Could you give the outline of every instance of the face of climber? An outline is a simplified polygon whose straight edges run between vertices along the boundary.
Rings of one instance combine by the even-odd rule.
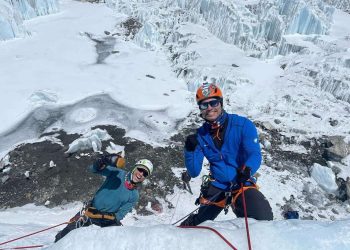
[[[144,181],[148,175],[148,173],[146,169],[137,167],[133,172],[132,177],[132,181],[135,183],[139,183]]]
[[[205,100],[204,100],[199,104],[199,108],[201,113],[201,117],[210,122],[214,121],[219,117],[222,112],[222,106],[219,99],[214,98],[210,98]]]

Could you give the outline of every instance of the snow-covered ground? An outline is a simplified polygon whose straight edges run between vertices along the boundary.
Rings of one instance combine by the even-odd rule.
[[[218,235],[206,229],[181,229],[170,224],[180,218],[172,211],[165,212],[167,213],[144,217],[133,215],[128,216],[123,222],[127,226],[121,227],[100,228],[96,226],[77,229],[55,244],[53,244],[55,235],[62,226],[4,245],[0,245],[1,249],[10,249],[14,247],[44,245],[46,249],[127,249],[159,250],[168,249],[231,249]],[[249,219],[249,226],[252,248],[258,250],[276,250],[280,249],[291,250],[329,250],[350,249],[350,219],[327,222],[304,220],[282,220],[266,222],[259,222]],[[65,222],[79,210],[79,204],[51,209],[29,205],[19,208],[9,209],[0,213],[0,224],[1,228],[0,243]],[[244,219],[231,219],[227,218],[220,218],[215,222],[206,222],[201,225],[214,228],[219,232],[237,249],[248,249]]]
[[[0,159],[19,143],[37,140],[40,133],[64,129],[70,133],[89,134],[91,127],[98,124],[114,124],[125,128],[129,137],[136,138],[159,146],[175,132],[179,125],[187,124],[187,115],[197,109],[193,99],[195,89],[207,75],[209,82],[214,78],[224,90],[226,110],[248,116],[257,121],[268,121],[284,133],[304,136],[341,135],[349,139],[350,116],[349,91],[350,45],[350,15],[335,9],[332,18],[326,16],[333,12],[325,7],[320,15],[321,34],[295,33],[290,32],[275,43],[282,49],[291,44],[295,47],[302,47],[298,53],[278,53],[272,49],[258,51],[267,44],[253,35],[253,16],[243,9],[245,4],[255,5],[259,1],[202,1],[202,9],[195,8],[189,14],[184,11],[191,6],[188,1],[107,1],[111,9],[103,4],[62,0],[60,4],[60,12],[24,21],[23,28],[28,32],[16,39],[0,42],[0,104],[1,108],[0,141]],[[52,243],[58,228],[9,244],[9,247],[42,244],[54,249],[224,249],[226,244],[216,235],[203,229],[180,229],[170,225],[196,208],[193,203],[199,191],[199,178],[192,181],[194,196],[178,188],[168,200],[174,204],[174,209],[165,208],[162,213],[142,217],[133,212],[123,221],[125,227],[99,229],[95,226],[77,230],[57,244]],[[336,207],[337,213],[326,211],[335,221],[283,221],[277,204],[282,204],[284,198],[293,195],[302,202],[301,193],[306,189],[315,189],[319,186],[313,178],[307,178],[302,181],[298,175],[285,172],[277,172],[263,164],[259,181],[261,189],[272,205],[276,222],[257,222],[249,219],[253,249],[350,249],[350,232],[349,209]],[[66,221],[79,210],[81,203],[51,209],[32,205],[0,211],[0,243],[10,239]],[[223,233],[237,249],[247,249],[247,245],[243,219],[235,219],[230,211],[226,216],[222,213],[216,221],[204,223]],[[123,33],[120,25],[129,15],[139,17],[145,24],[135,38],[106,34]],[[219,24],[236,20],[231,10],[244,14],[240,22],[241,26],[232,26],[232,34],[225,34],[229,29],[219,29]],[[325,202],[320,196],[314,195],[314,202],[320,206],[311,213],[316,215],[322,210]],[[230,40],[238,31],[247,32],[245,43]],[[287,1],[276,1],[276,5],[288,7]],[[285,149],[304,152],[302,147]],[[292,1],[300,3],[296,9],[302,9],[304,1]],[[168,28],[172,28],[172,35],[166,38]],[[336,127],[330,124],[330,119],[338,121]],[[9,6],[0,0],[0,8]],[[99,46],[102,41],[105,45],[103,52]],[[216,11],[210,10],[210,6],[217,6]]]

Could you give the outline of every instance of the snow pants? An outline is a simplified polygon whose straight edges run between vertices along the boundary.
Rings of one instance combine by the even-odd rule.
[[[122,224],[121,223],[114,220],[102,219],[95,219],[89,218],[86,216],[80,216],[80,212],[79,212],[72,218],[79,218],[78,220],[71,222],[62,230],[55,236],[55,242],[59,241],[61,239],[71,231],[80,227],[85,227],[89,226],[93,224],[102,227],[115,226],[119,226]]]
[[[244,191],[245,201],[246,203],[247,217],[256,219],[257,220],[273,220],[273,215],[271,207],[269,203],[262,193],[258,189],[254,188],[251,188]],[[192,214],[185,220],[181,224],[181,226],[195,226],[207,220],[213,220],[219,215],[223,208],[215,205],[202,205],[199,209],[197,214]],[[209,186],[206,190],[202,190],[203,197],[213,202],[217,202],[225,199],[225,191],[209,184]],[[237,217],[244,217],[244,209],[243,205],[242,194],[240,194],[237,198],[234,204],[231,205],[233,211]]]

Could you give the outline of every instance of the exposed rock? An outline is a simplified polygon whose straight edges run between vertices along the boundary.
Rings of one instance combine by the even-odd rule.
[[[274,119],[274,123],[279,124],[282,122],[278,119]]]
[[[92,198],[94,194],[102,183],[103,177],[89,172],[88,167],[99,154],[89,150],[70,155],[64,154],[68,146],[74,140],[80,136],[76,134],[67,134],[63,131],[58,131],[56,137],[62,144],[54,143],[51,141],[45,141],[29,144],[22,144],[9,153],[12,169],[8,174],[0,173],[2,182],[0,192],[0,208],[20,206],[30,203],[34,203],[39,205],[43,205],[49,200],[48,206],[52,207],[69,202],[78,201],[86,201]],[[171,170],[174,167],[183,167],[182,152],[182,143],[185,139],[181,136],[177,136],[178,142],[174,137],[172,147],[156,148],[137,140],[126,138],[124,130],[113,126],[100,126],[99,128],[107,130],[109,135],[112,137],[115,144],[125,146],[126,170],[131,169],[133,164],[140,158],[148,158],[154,163],[155,169],[154,174],[150,177],[148,182],[140,189],[140,201],[137,208],[138,212],[145,212],[140,208],[145,207],[148,202],[157,203],[157,198],[164,199],[166,195],[173,193],[173,188],[176,184],[180,187],[180,180],[174,176]],[[30,170],[30,179],[23,178],[23,173]],[[103,141],[102,149],[106,148],[111,140]],[[47,167],[51,160],[57,165],[51,168]],[[158,184],[161,180],[163,185]],[[31,163],[37,162],[35,166]],[[169,202],[168,206],[173,206]],[[155,210],[159,210],[156,205]]]
[[[329,120],[330,125],[333,126],[333,127],[338,125],[338,120],[335,120],[331,118]]]
[[[271,143],[267,140],[264,140],[263,143],[264,147],[266,150],[270,150],[272,146],[271,147]]]
[[[343,202],[347,200],[348,199],[347,188],[346,181],[342,178],[337,178],[336,183],[337,181],[338,189],[338,194],[337,196],[339,200]]]
[[[1,177],[1,182],[2,184],[6,182],[9,178],[9,176],[7,175]]]
[[[271,130],[275,129],[273,125],[269,122],[263,122],[261,125],[267,130]]]
[[[146,77],[154,79],[156,78],[152,75],[146,74]]]
[[[130,18],[129,18],[125,21],[121,23],[121,28],[122,26],[125,30],[125,34],[123,34],[127,37],[130,37],[132,39],[134,38],[135,34],[139,31],[142,26],[142,24],[136,19],[132,17]]]
[[[321,118],[321,116],[315,113],[312,113],[312,117],[313,116],[317,118]]]
[[[325,146],[326,146],[324,154],[325,159],[330,160],[336,161],[340,161],[345,157],[350,154],[350,145],[344,141],[344,137],[340,136],[332,136],[328,138],[328,139]]]

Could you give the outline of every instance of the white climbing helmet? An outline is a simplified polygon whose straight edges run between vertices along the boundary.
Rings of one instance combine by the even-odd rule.
[[[147,159],[142,159],[138,161],[135,164],[134,171],[137,168],[141,168],[145,169],[148,173],[148,175],[151,175],[153,171],[153,165],[151,161]]]

